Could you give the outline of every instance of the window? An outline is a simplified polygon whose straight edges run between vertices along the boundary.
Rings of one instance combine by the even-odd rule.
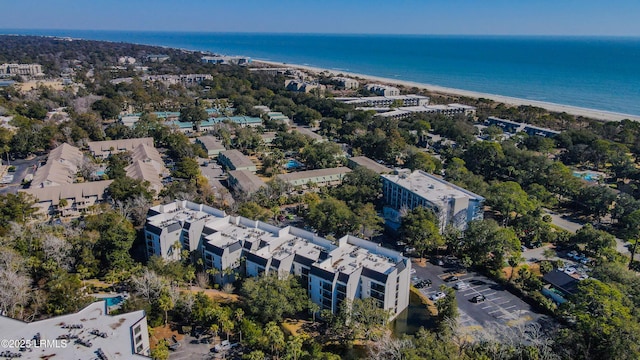
[[[137,344],[141,342],[142,340],[142,335],[138,335],[135,340],[136,345]]]
[[[139,325],[135,327],[134,330],[134,334],[137,335],[139,334],[141,330],[141,326]]]
[[[142,345],[138,345],[136,349],[136,353],[141,353],[143,349],[143,346]]]

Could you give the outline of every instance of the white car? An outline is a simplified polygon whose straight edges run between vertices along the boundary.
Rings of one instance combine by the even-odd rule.
[[[576,271],[576,269],[572,267],[567,267],[564,271],[566,274],[571,275],[575,273]]]
[[[431,295],[429,298],[432,301],[436,301],[442,299],[446,297],[446,294],[443,292],[437,292],[437,293]]]
[[[460,281],[454,285],[454,288],[457,290],[463,290],[469,288],[469,284],[462,281]]]
[[[416,269],[412,268],[410,271],[410,275],[411,273],[412,275],[416,273]]]

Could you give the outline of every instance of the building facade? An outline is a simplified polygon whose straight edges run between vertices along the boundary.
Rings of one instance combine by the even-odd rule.
[[[306,186],[310,184],[314,184],[320,187],[340,184],[345,175],[351,171],[351,169],[344,167],[338,167],[336,168],[329,168],[301,171],[277,175],[277,178],[293,186]]]
[[[344,300],[374,297],[381,308],[389,311],[393,319],[408,306],[411,262],[400,253],[383,247],[378,244],[351,236],[345,236],[333,242],[306,230],[288,226],[281,228],[262,222],[240,217],[229,216],[222,211],[205,205],[184,201],[153,207],[149,210],[145,231],[148,255],[155,255],[174,260],[181,249],[201,252],[205,268],[217,270],[216,281],[224,283],[234,280],[234,272],[243,273],[248,276],[257,276],[267,273],[274,273],[283,276],[290,274],[300,276],[312,300],[323,308],[336,312]]]
[[[39,64],[9,64],[5,63],[0,65],[0,77],[23,76],[43,76],[42,66]]]
[[[392,228],[400,225],[400,209],[413,209],[420,206],[433,210],[439,221],[439,228],[442,233],[448,225],[461,230],[466,229],[468,223],[473,220],[483,219],[483,210],[484,198],[469,191],[423,171],[410,172],[407,168],[402,170],[396,170],[395,174],[382,175],[383,187],[383,195],[386,206],[384,210],[385,219]]]
[[[400,91],[398,88],[386,85],[378,84],[367,84],[366,86],[365,84],[365,89],[379,96],[395,96],[400,95]]]

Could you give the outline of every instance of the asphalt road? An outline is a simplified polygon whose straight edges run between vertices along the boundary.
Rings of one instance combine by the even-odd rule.
[[[13,174],[14,174],[13,181],[9,184],[0,186],[0,194],[17,193],[18,189],[21,188],[21,183],[24,178],[29,174],[35,174],[34,165],[37,165],[47,157],[46,155],[42,155],[31,159],[21,159],[15,160],[10,162],[10,165],[15,166],[16,170]],[[2,163],[6,165],[6,161]]]
[[[470,286],[465,289],[456,291],[456,298],[460,314],[459,325],[461,330],[485,328],[493,323],[512,326],[518,324],[549,321],[548,317],[538,313],[528,304],[521,299],[507,291],[494,281],[480,274],[473,272],[454,274]],[[444,281],[453,274],[448,272],[454,269],[452,265],[439,266],[429,263],[424,267],[413,265],[417,272],[413,275],[423,279],[431,279],[433,283],[431,287],[420,289],[424,294],[428,296],[439,291],[439,285],[454,286],[456,282],[448,282]],[[475,303],[470,300],[477,295],[484,295],[487,299],[483,302]]]

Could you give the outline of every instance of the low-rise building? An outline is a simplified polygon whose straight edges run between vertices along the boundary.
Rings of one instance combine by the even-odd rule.
[[[257,276],[264,273],[274,273],[282,276],[293,274],[300,277],[312,300],[323,308],[337,313],[342,301],[374,297],[380,307],[388,311],[393,319],[408,306],[411,262],[400,253],[383,247],[378,244],[347,235],[334,242],[318,236],[312,232],[289,226],[282,228],[242,217],[230,216],[218,209],[186,201],[177,201],[173,203],[150,208],[145,228],[145,238],[149,255],[159,255],[169,259],[174,258],[181,249],[201,251],[205,268],[218,270],[215,280],[224,283],[234,280],[234,273],[242,273],[248,276]]]
[[[218,156],[218,160],[219,164],[231,170],[246,170],[252,172],[258,171],[256,165],[246,156],[239,151],[234,149],[220,152]]]
[[[87,143],[90,152],[94,158],[98,158],[105,159],[112,155],[128,151],[132,151],[141,144],[143,144],[149,148],[154,148],[153,138],[150,137],[146,138],[139,138],[115,140],[99,141],[92,141]]]
[[[380,84],[367,84],[366,86],[365,84],[365,89],[379,96],[395,96],[400,95],[400,91],[398,88],[386,85]]]
[[[358,89],[359,87],[359,81],[355,79],[344,77],[333,77],[332,80],[333,81],[339,85],[337,86],[339,86],[345,89]]]
[[[163,75],[146,75],[141,77],[141,80],[144,81],[161,82],[167,85],[171,85],[180,84],[185,85],[198,84],[206,80],[211,80],[213,79],[212,75],[208,74],[190,74],[178,75],[167,74]]]
[[[405,118],[417,113],[432,114],[441,114],[447,116],[461,115],[468,116],[474,116],[476,112],[476,108],[472,106],[454,103],[445,105],[440,104],[432,105],[410,106],[405,106],[394,109],[390,109],[387,111],[376,114],[378,116],[386,118],[401,119]]]
[[[78,183],[71,183],[38,188],[21,189],[19,191],[33,196],[36,200],[35,207],[38,209],[37,214],[43,216],[50,216],[59,215],[63,217],[77,217],[89,211],[91,207],[104,201],[106,197],[105,192],[113,180]]]
[[[394,95],[380,96],[358,97],[338,97],[334,100],[360,107],[374,108],[373,110],[383,109],[386,111],[390,111],[389,107],[395,103],[401,103],[401,105],[405,107],[414,106],[425,106],[429,104],[430,98],[426,96],[411,94],[407,95]]]
[[[200,144],[204,149],[207,153],[208,157],[212,158],[217,157],[219,153],[226,150],[226,149],[222,144],[216,137],[212,136],[202,136],[195,139],[196,143]]]
[[[285,88],[290,91],[303,92],[308,93],[314,90],[322,91],[326,90],[326,86],[315,82],[310,82],[299,80],[285,80]]]
[[[243,65],[250,64],[252,60],[250,57],[238,56],[212,55],[214,56],[205,56],[201,57],[201,62],[209,64],[220,64],[231,65],[229,64],[238,65]]]
[[[336,185],[341,183],[344,176],[352,170],[346,167],[338,167],[336,168],[330,168],[301,171],[277,175],[277,178],[293,186],[306,186],[309,184],[314,184],[317,186],[323,186]]]
[[[373,160],[365,156],[358,156],[356,157],[352,157],[348,159],[348,167],[352,169],[356,169],[358,167],[363,167],[375,172],[378,174],[385,174],[393,172],[393,170],[385,166],[380,164]]]
[[[5,63],[0,65],[0,77],[25,76],[43,76],[42,66],[39,64],[27,64]]]
[[[164,54],[150,54],[146,56],[146,59],[151,62],[157,62],[161,63],[166,61],[170,59],[170,58],[168,55]]]
[[[66,143],[64,143],[50,151],[45,165],[38,168],[35,173],[31,182],[30,188],[43,188],[53,186],[65,185],[74,183],[77,177],[78,169],[85,159],[80,149]]]
[[[228,179],[229,186],[233,188],[237,192],[247,194],[251,194],[256,192],[261,188],[266,186],[265,182],[252,172],[244,170],[232,170],[227,173],[229,174]]]
[[[99,301],[91,304],[78,312],[28,323],[0,315],[0,334],[16,340],[24,339],[23,347],[16,343],[15,347],[5,346],[2,350],[5,358],[38,359],[108,359],[112,360],[123,359],[149,359],[150,353],[150,344],[146,316],[144,310],[115,315],[108,315],[106,301]]]
[[[293,126],[290,131],[293,132],[297,132],[308,137],[313,141],[318,142],[323,142],[327,140],[321,136],[307,127]]]
[[[267,112],[267,118],[271,121],[279,121],[283,122],[287,125],[291,123],[291,121],[289,117],[280,112]]]
[[[502,128],[504,132],[515,134],[521,132],[523,132],[531,136],[554,137],[562,132],[546,128],[543,128],[532,125],[499,118],[495,117],[489,117],[484,123],[489,126],[494,125]]]
[[[395,174],[382,175],[383,187],[383,195],[386,206],[384,210],[385,218],[393,229],[400,224],[400,209],[413,209],[420,206],[433,210],[439,221],[439,226],[441,233],[448,225],[461,230],[465,230],[469,221],[483,219],[483,206],[485,198],[423,171],[410,172],[408,169],[396,170]]]

